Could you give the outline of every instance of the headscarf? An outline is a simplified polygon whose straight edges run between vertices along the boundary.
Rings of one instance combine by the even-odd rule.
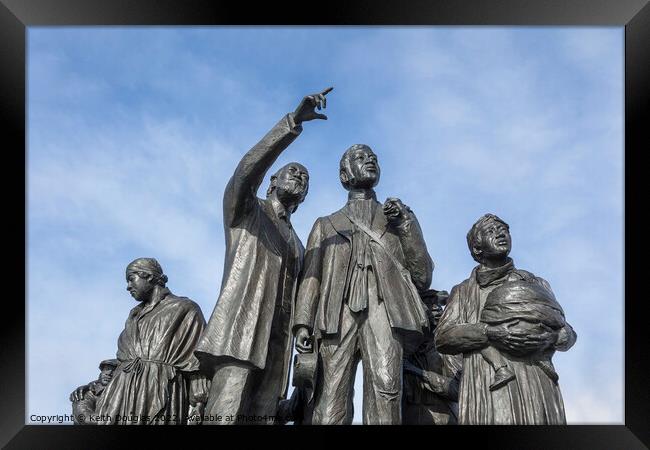
[[[153,275],[153,282],[164,286],[168,280],[168,277],[163,272],[162,268],[156,259],[152,258],[138,258],[129,264],[126,269],[126,277],[128,278],[129,274],[143,272]]]

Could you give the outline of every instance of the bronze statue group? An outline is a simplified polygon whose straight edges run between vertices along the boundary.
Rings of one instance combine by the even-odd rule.
[[[127,289],[139,303],[130,312],[118,341],[117,359],[101,362],[99,379],[76,389],[70,396],[76,423],[97,424],[352,424],[354,381],[359,361],[363,369],[363,424],[566,424],[565,412],[552,357],[556,350],[567,351],[577,339],[547,281],[513,265],[509,226],[494,214],[485,214],[471,228],[466,236],[470,255],[478,264],[468,278],[448,292],[430,289],[434,266],[414,212],[396,197],[379,204],[373,189],[381,179],[377,155],[367,145],[353,144],[340,159],[339,179],[349,196],[342,209],[316,220],[305,248],[291,225],[291,217],[308,194],[309,174],[300,163],[289,163],[273,174],[264,200],[256,195],[269,168],[302,131],[302,123],[328,117],[318,112],[325,107],[330,89],[305,97],[293,113],[286,114],[241,160],[225,189],[223,204],[226,249],[223,280],[218,301],[207,324],[196,302],[170,293],[161,265],[153,258],[136,258],[126,269]],[[298,354],[294,360],[293,395],[287,399],[294,346]]]

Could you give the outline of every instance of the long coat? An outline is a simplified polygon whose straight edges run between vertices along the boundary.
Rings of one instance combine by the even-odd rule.
[[[117,358],[120,362],[111,380],[97,401],[96,415],[100,418],[99,424],[186,424],[191,395],[197,400],[205,402],[208,390],[205,378],[198,375],[199,364],[192,352],[206,323],[199,306],[189,299],[175,296],[166,288],[155,287],[153,300],[147,305],[140,304],[132,309],[126,321],[125,327],[118,339]]]
[[[519,359],[502,353],[517,378],[500,389],[490,392],[489,387],[493,380],[494,370],[479,352],[488,344],[484,332],[484,325],[480,324],[481,298],[485,299],[488,292],[479,286],[476,276],[476,267],[469,278],[453,288],[446,307],[435,332],[435,341],[438,352],[452,354],[463,353],[463,365],[459,396],[459,424],[562,424],[566,422],[563,402],[559,386],[547,376],[539,366],[524,359]],[[523,280],[537,283],[550,290],[549,284],[543,279],[535,276],[529,272],[515,269],[502,279],[500,284],[510,281]],[[568,323],[560,331],[560,336],[554,350],[566,351],[575,343],[576,334]]]
[[[347,217],[348,205],[334,214],[317,219],[309,236],[294,319],[294,331],[300,326],[305,326],[318,335],[338,332],[346,279],[351,258],[353,225]],[[378,202],[370,229],[379,235],[384,246],[408,273],[403,273],[380,245],[371,240],[374,259],[372,263],[377,279],[379,296],[385,305],[391,327],[420,334],[429,325],[425,307],[417,292],[427,289],[431,281],[433,263],[428,253],[415,215],[411,213],[410,226],[398,235],[398,231],[389,226]],[[407,260],[405,253],[411,256]]]
[[[256,198],[256,194],[264,175],[279,153],[291,143],[303,129],[293,123],[286,115],[260,142],[249,151],[239,165],[226,188],[224,196],[224,224],[226,235],[226,254],[221,292],[212,315],[196,349],[196,353],[206,371],[214,370],[215,365],[233,358],[252,368],[265,369],[266,362],[274,316],[279,313],[290,314],[294,306],[281,300],[294,299],[304,248],[294,230],[290,229],[293,243],[289,244],[279,231],[279,220],[269,200]],[[288,338],[284,344],[285,359],[283,380],[288,380],[292,342],[287,329]],[[296,260],[294,265],[287,266],[286,262],[289,255]]]

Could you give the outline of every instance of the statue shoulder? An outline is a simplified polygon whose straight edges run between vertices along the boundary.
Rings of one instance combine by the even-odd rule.
[[[326,216],[320,217],[317,221],[317,224],[320,220],[322,224],[328,225],[335,229],[343,229],[350,228],[351,224],[346,214],[347,208],[345,205],[344,207]]]
[[[466,290],[473,281],[474,279],[474,272],[471,273],[470,277],[469,277],[457,284],[453,286],[450,292],[450,297],[452,293],[461,291]]]
[[[165,300],[171,303],[169,304],[179,308],[185,311],[196,311],[201,312],[201,309],[199,305],[188,297],[178,296],[170,293]]]
[[[545,279],[536,275],[531,272],[521,269],[516,269],[513,273],[516,277],[518,279],[538,284],[542,286],[547,289],[552,291],[552,289],[549,282]]]
[[[346,208],[344,207],[340,209],[329,214],[325,216],[319,217],[318,221],[319,220],[330,220],[335,219],[340,216],[345,216],[344,211],[345,213]]]
[[[447,306],[452,303],[456,303],[455,301],[459,298],[465,298],[467,295],[468,289],[473,279],[470,277],[455,285],[451,288],[447,302]]]
[[[513,271],[513,273],[516,277],[526,281],[534,281],[537,277],[532,272],[518,268]]]

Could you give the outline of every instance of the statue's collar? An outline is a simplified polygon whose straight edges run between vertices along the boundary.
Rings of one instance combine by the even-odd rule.
[[[359,190],[351,189],[348,194],[348,201],[361,200],[376,200],[376,195],[373,189],[357,189]]]
[[[478,283],[480,287],[484,287],[490,285],[495,281],[505,277],[511,273],[514,269],[514,264],[512,258],[508,257],[505,264],[499,267],[493,268],[489,268],[481,264],[477,267],[476,272],[476,278]]]
[[[280,201],[276,196],[271,196],[270,201],[271,206],[277,217],[285,222],[290,225],[290,221],[291,213]]]
[[[146,305],[142,303],[140,305],[139,317],[141,317],[145,314],[153,309],[159,303],[166,297],[171,294],[170,290],[166,287],[159,286],[155,286],[154,289],[151,300]]]

